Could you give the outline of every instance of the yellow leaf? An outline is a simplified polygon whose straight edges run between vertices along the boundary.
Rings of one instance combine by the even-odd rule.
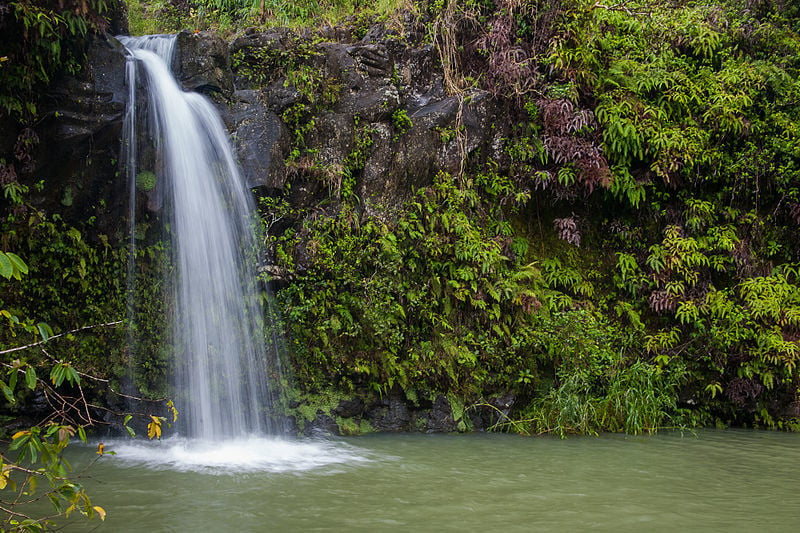
[[[2,468],[0,468],[0,490],[5,489],[9,484],[12,490],[16,490],[16,485],[13,480],[10,479],[11,472],[15,469],[11,464],[2,464]]]
[[[26,430],[21,430],[23,431],[19,431],[12,436],[12,440],[15,440],[20,437],[30,434],[30,431]]]
[[[174,404],[175,403],[171,400],[170,399],[167,403],[167,407],[171,412],[173,416],[173,422],[176,422],[178,417],[178,411]]]
[[[151,416],[150,417],[152,421],[147,425],[148,433],[148,438],[151,439],[155,438],[160,439],[162,431],[161,424],[161,419],[157,417]]]
[[[98,506],[93,506],[94,511],[98,514],[102,522],[103,521],[104,521],[106,516],[106,512],[102,507]]]

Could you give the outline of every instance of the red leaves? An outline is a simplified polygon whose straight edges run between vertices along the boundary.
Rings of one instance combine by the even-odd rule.
[[[597,126],[594,114],[591,110],[577,108],[569,99],[542,99],[536,102],[543,124],[543,145],[548,156],[552,162],[560,165],[572,163],[578,172],[578,182],[587,188],[590,193],[598,184],[606,188],[610,183],[610,172],[607,161],[597,141],[590,134]]]

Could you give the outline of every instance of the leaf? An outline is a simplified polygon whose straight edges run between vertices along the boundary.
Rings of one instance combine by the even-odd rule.
[[[35,370],[32,366],[28,366],[25,370],[25,379],[27,387],[31,390],[35,389],[37,382],[37,378]]]
[[[53,366],[50,373],[50,379],[53,385],[60,386],[64,379],[66,370],[63,364],[60,363]]]
[[[78,426],[77,431],[79,437],[81,441],[85,443],[87,442],[87,438],[84,427],[82,426]]]
[[[37,325],[37,328],[43,342],[47,342],[54,334],[52,328],[48,324],[40,321]]]
[[[61,502],[56,495],[52,493],[48,493],[47,495],[51,502],[54,508],[59,514],[62,513],[63,508],[61,504]]]
[[[29,271],[28,267],[24,261],[20,257],[13,253],[7,252],[5,254],[12,264],[15,269],[19,272],[26,275]]]
[[[151,421],[147,426],[148,432],[148,438],[151,439],[155,438],[159,439],[161,438],[162,430],[161,426],[162,420],[160,417],[157,417],[150,415]]]
[[[77,385],[80,383],[80,379],[79,375],[77,371],[74,367],[69,364],[65,364],[65,376],[68,382],[73,385]]]
[[[6,278],[6,279],[10,279],[14,271],[11,261],[5,253],[0,252],[0,275]]]
[[[172,400],[167,401],[167,406],[173,416],[173,423],[177,422],[178,416],[179,413]]]
[[[106,516],[106,512],[102,507],[98,506],[93,506],[93,510],[97,513],[101,520],[102,521],[104,521]]]
[[[12,441],[14,441],[23,436],[31,434],[29,430],[22,430],[15,433],[12,437]]]
[[[12,404],[16,402],[13,391],[4,381],[0,381],[0,388],[8,402]]]
[[[134,431],[128,424],[132,418],[132,415],[128,414],[129,415],[126,415],[123,422],[123,426],[124,426],[128,434],[133,438],[135,437],[135,433]]]

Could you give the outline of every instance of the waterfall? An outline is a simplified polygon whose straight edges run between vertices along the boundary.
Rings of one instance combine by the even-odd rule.
[[[135,226],[136,173],[146,171],[156,176],[156,191],[172,253],[173,338],[175,361],[176,404],[180,412],[180,426],[187,437],[214,441],[270,433],[268,411],[271,404],[263,314],[256,275],[259,244],[258,223],[251,195],[242,178],[230,146],[228,134],[212,104],[200,94],[182,91],[170,70],[176,39],[173,35],[171,36],[119,37],[130,53],[127,71],[130,100],[124,128],[124,148],[131,189],[131,232]],[[150,161],[140,160],[138,143],[149,143]],[[134,97],[143,90],[147,98]]]

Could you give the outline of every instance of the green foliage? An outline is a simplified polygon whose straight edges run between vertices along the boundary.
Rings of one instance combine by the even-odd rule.
[[[757,179],[758,166],[765,164],[788,170],[792,167],[782,141],[797,135],[781,118],[796,105],[796,62],[784,60],[787,50],[797,50],[800,45],[787,24],[788,16],[759,17],[754,11],[741,11],[738,2],[717,2],[714,6],[684,2],[661,8],[645,2],[632,2],[623,9],[593,9],[575,17],[568,23],[549,61],[597,98],[595,113],[603,131],[603,146],[614,171],[615,195],[638,207],[643,194],[628,191],[656,177],[668,184],[687,180],[698,185],[712,181],[719,187],[741,180]],[[735,158],[757,164],[735,164],[730,156],[734,150],[755,151],[752,155]],[[736,189],[730,193],[748,195],[746,190]],[[756,147],[746,140],[758,136]],[[776,38],[781,44],[776,51]]]
[[[253,27],[267,28],[272,27],[305,28],[317,26],[323,22],[331,24],[348,20],[356,22],[356,30],[362,29],[370,19],[386,17],[402,7],[410,7],[409,3],[402,0],[382,0],[368,5],[352,0],[321,1],[317,0],[301,0],[290,2],[279,0],[187,0],[179,2],[168,0],[128,0],[130,32],[135,35],[177,32],[184,29],[201,30],[209,29],[225,33],[230,33]]]
[[[342,389],[364,388],[384,393],[396,385],[406,388],[413,383],[435,390],[451,390],[463,393],[501,386],[506,372],[517,376],[528,364],[525,318],[540,305],[536,294],[542,282],[537,268],[512,255],[510,231],[495,201],[508,195],[500,192],[503,177],[489,173],[462,187],[451,176],[441,173],[433,186],[419,191],[402,217],[390,224],[373,218],[359,219],[351,209],[343,208],[338,216],[309,221],[298,234],[288,234],[279,240],[279,256],[293,259],[284,266],[293,270],[294,282],[279,293],[295,350],[296,376],[311,389],[331,379]],[[498,366],[504,370],[501,377],[491,372]]]
[[[1,531],[46,531],[56,525],[52,519],[57,516],[69,516],[76,511],[89,519],[98,518],[105,520],[106,511],[101,507],[93,504],[89,496],[72,472],[72,468],[62,454],[77,430],[71,425],[51,423],[43,427],[34,427],[14,434],[7,453],[17,455],[12,461],[6,454],[0,455],[0,496],[6,516]],[[55,512],[54,516],[40,517],[30,516],[26,506],[46,497],[50,501]],[[82,441],[86,443],[86,434],[80,427],[77,432]],[[44,490],[39,487],[40,480],[46,483]],[[12,493],[11,499],[6,500],[8,492]],[[100,451],[98,459],[104,454]]]
[[[140,191],[147,192],[151,191],[155,188],[157,181],[156,175],[151,171],[144,170],[146,171],[140,171],[136,176],[136,186]]]
[[[0,57],[0,69],[4,82],[0,88],[0,108],[5,114],[23,122],[36,115],[37,109],[36,92],[61,73],[75,73],[81,68],[83,37],[94,31],[102,31],[108,26],[103,16],[115,4],[115,0],[87,0],[47,1],[19,0],[11,3],[0,14],[0,25],[3,29],[3,35],[0,39],[3,51]]]
[[[28,268],[24,261],[20,257],[13,253],[9,252],[0,252],[0,275],[8,280],[13,277],[18,280],[21,280],[21,276],[28,273]]]
[[[0,508],[5,512],[0,531],[46,531],[55,526],[53,518],[68,517],[76,511],[89,519],[96,518],[105,519],[106,511],[101,507],[93,504],[89,496],[79,482],[80,474],[75,474],[62,453],[76,435],[82,442],[87,443],[87,430],[100,422],[95,418],[98,408],[83,392],[89,385],[86,381],[101,382],[108,393],[115,393],[108,380],[80,372],[72,363],[53,357],[55,339],[59,337],[63,339],[78,331],[55,335],[47,324],[40,323],[34,328],[26,325],[25,330],[39,339],[27,345],[0,350],[0,367],[3,371],[0,385],[6,404],[4,408],[12,410],[27,402],[35,392],[45,398],[49,408],[36,414],[41,418],[31,428],[18,431],[11,437],[10,443],[0,455]],[[13,264],[17,286],[24,278],[20,275],[35,271],[14,254],[4,253]],[[51,503],[53,511],[42,516],[42,511],[36,507],[37,502],[46,498]],[[123,424],[130,434],[135,435],[128,424],[134,414],[126,414]],[[106,452],[101,442],[97,449],[97,459],[114,452]],[[49,374],[49,383],[37,377],[37,369],[44,374]],[[157,424],[160,437],[162,417],[150,417]],[[177,419],[177,411],[171,401],[166,406]],[[27,323],[14,318],[9,324],[13,327]],[[1,315],[12,318],[7,311],[3,310]],[[105,408],[109,414],[115,413]]]
[[[124,305],[124,278],[126,253],[111,246],[106,236],[100,235],[95,242],[89,242],[84,232],[67,225],[57,216],[47,218],[35,212],[22,226],[7,225],[9,235],[18,236],[12,242],[20,255],[27,257],[31,264],[26,276],[3,293],[2,304],[12,315],[33,317],[63,331],[86,325],[108,322],[109,318],[120,319],[125,316]],[[81,362],[87,370],[97,370],[100,375],[114,367],[108,363],[118,361],[122,354],[119,349],[110,352],[106,342],[120,346],[120,332],[109,330],[91,337],[73,338],[67,340],[81,356]],[[13,329],[2,332],[3,343],[15,342],[8,336],[15,334]]]
[[[601,431],[624,431],[630,433],[654,432],[668,424],[672,425],[673,418],[678,412],[675,392],[683,377],[682,369],[672,369],[668,372],[641,360],[630,352],[637,347],[641,340],[640,336],[627,334],[600,313],[577,309],[559,312],[539,318],[535,334],[538,351],[546,355],[554,370],[551,380],[543,379],[539,385],[539,394],[519,414],[519,419],[502,420],[495,428],[525,433],[553,433],[563,437],[570,433],[595,434]]]
[[[392,124],[396,133],[393,138],[396,141],[410,129],[413,125],[413,123],[404,109],[397,109],[392,115]]]
[[[171,0],[126,0],[129,30],[132,35],[147,35],[165,33],[176,33],[183,29],[196,29],[204,15],[196,11],[190,12],[181,11]]]
[[[583,2],[524,5],[429,3],[431,38],[440,46],[448,87],[453,91],[474,74],[508,112],[514,126],[500,127],[504,162],[497,166],[476,156],[458,181],[440,174],[397,213],[363,216],[351,192],[373,140],[368,130],[357,129],[354,148],[328,204],[276,239],[276,254],[294,277],[281,294],[295,347],[297,372],[312,390],[329,380],[343,390],[407,388],[413,384],[480,402],[480,397],[511,388],[518,396],[519,415],[510,430],[536,432],[652,431],[661,426],[716,420],[747,425],[794,428],[791,411],[798,400],[796,300],[800,203],[796,130],[799,40],[790,13],[765,3],[750,11],[733,1],[713,4],[627,2],[622,7]],[[391,118],[396,140],[410,125],[400,111]],[[443,143],[451,142],[462,130],[459,126],[438,130]],[[306,105],[302,120],[293,121],[300,127],[316,114]]]

